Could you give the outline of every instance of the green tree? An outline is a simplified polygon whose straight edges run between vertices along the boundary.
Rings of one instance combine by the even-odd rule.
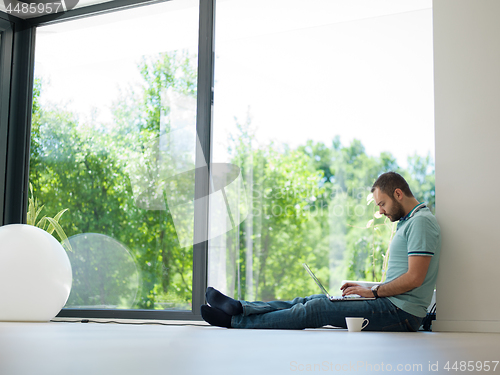
[[[62,225],[68,236],[84,233],[101,233],[118,240],[129,249],[139,270],[141,282],[134,308],[156,309],[171,308],[190,308],[192,282],[192,247],[181,247],[166,193],[170,187],[178,188],[186,181],[168,179],[175,171],[175,163],[166,163],[161,139],[170,137],[175,130],[171,121],[172,105],[166,98],[171,94],[193,102],[196,97],[196,71],[193,57],[184,52],[170,52],[144,58],[138,67],[143,79],[142,89],[124,88],[113,107],[113,124],[85,122],[63,108],[39,104],[44,88],[40,79],[35,81],[31,146],[30,175],[35,197],[45,206],[49,217],[67,208]],[[243,125],[239,123],[230,148],[231,162],[240,167],[246,186],[249,215],[240,225],[215,241],[221,241],[220,251],[224,256],[225,288],[240,299],[289,299],[295,296],[317,293],[317,287],[300,266],[306,261],[329,289],[338,287],[342,279],[379,280],[383,277],[382,269],[393,226],[375,215],[376,208],[366,202],[371,185],[381,173],[391,170],[401,173],[408,181],[416,197],[433,207],[435,202],[434,166],[430,156],[415,155],[409,158],[407,168],[401,168],[390,153],[384,152],[377,156],[368,156],[360,139],[343,146],[338,135],[329,143],[308,141],[295,148],[274,143],[259,145],[254,139],[250,116]],[[194,185],[178,193],[188,200],[194,197]],[[185,154],[178,161],[195,168]],[[118,288],[119,283],[108,282]],[[113,294],[113,287],[105,292]]]
[[[30,162],[30,179],[34,187],[35,196],[46,206],[48,215],[54,214],[64,208],[68,209],[63,225],[68,236],[83,233],[100,233],[115,238],[130,249],[140,270],[142,283],[135,308],[188,307],[191,299],[192,250],[180,247],[169,211],[149,210],[138,207],[135,201],[129,173],[129,159],[133,152],[145,154],[148,141],[160,136],[160,113],[169,111],[169,107],[161,104],[162,91],[169,88],[187,95],[195,96],[196,73],[186,53],[165,53],[143,60],[139,67],[145,82],[141,94],[127,91],[117,101],[114,108],[115,126],[83,122],[75,115],[58,107],[41,107],[39,103],[42,93],[41,80],[36,81],[34,96],[31,155]]]
[[[243,298],[257,298],[262,299],[289,298],[296,292],[299,285],[306,286],[307,280],[299,280],[294,276],[303,270],[301,264],[312,250],[304,244],[304,232],[302,226],[315,209],[314,201],[323,193],[319,185],[324,172],[316,170],[310,159],[303,152],[286,148],[280,150],[273,144],[255,149],[253,136],[249,133],[249,122],[244,125],[237,124],[239,132],[233,139],[233,144],[230,150],[233,156],[232,162],[240,167],[247,182],[251,214],[243,224],[236,229],[237,233],[229,233],[227,243],[229,254],[238,254],[229,258],[229,268],[236,264],[239,277],[236,281],[232,279],[228,280],[228,289],[235,288],[235,294]]]
[[[368,156],[361,142],[355,139],[349,146],[342,146],[339,136],[335,138],[329,148],[323,143],[310,141],[294,150],[286,146],[280,148],[273,144],[257,147],[250,130],[250,120],[245,125],[237,124],[239,131],[234,138],[232,161],[247,171],[243,173],[252,186],[252,202],[255,214],[251,216],[251,226],[247,224],[240,226],[237,238],[238,264],[238,282],[231,281],[228,286],[240,298],[254,297],[258,299],[291,298],[295,295],[317,293],[317,288],[301,269],[301,263],[305,261],[312,266],[322,281],[331,287],[339,287],[341,279],[381,280],[383,276],[383,266],[394,225],[378,215],[375,206],[367,200],[372,183],[380,174],[389,170],[395,170],[404,175],[415,189],[416,196],[433,197],[433,172],[430,158],[410,157],[408,170],[401,169],[392,155],[385,152],[378,157]],[[298,215],[294,218],[276,215],[292,205],[297,208]],[[292,191],[294,199],[283,199],[282,191]],[[253,293],[248,293],[248,277],[252,277]],[[234,240],[230,238],[227,246],[234,247]],[[246,267],[252,267],[252,272],[247,272]],[[308,186],[304,192],[300,186]]]

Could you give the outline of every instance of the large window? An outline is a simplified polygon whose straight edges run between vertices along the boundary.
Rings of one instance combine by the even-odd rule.
[[[430,1],[423,1],[239,0],[228,0],[217,3],[214,108],[214,161],[233,163],[241,168],[246,194],[245,220],[238,226],[210,242],[208,279],[210,284],[237,298],[251,300],[287,299],[321,292],[302,268],[302,262],[307,262],[333,294],[338,294],[341,281],[346,279],[380,281],[383,277],[384,259],[394,226],[382,218],[375,217],[373,204],[369,204],[370,187],[380,173],[395,169],[407,178],[417,198],[434,206],[433,152],[434,146],[432,50],[432,10]]]
[[[215,18],[212,9],[213,0],[175,0],[37,27],[29,180],[33,202],[43,206],[41,216],[57,217],[65,233],[74,275],[73,288],[66,309],[199,311],[207,269],[209,284],[239,299],[284,299],[320,292],[301,266],[307,263],[334,295],[343,279],[380,280],[384,278],[384,261],[394,225],[377,216],[369,195],[371,184],[382,171],[397,170],[407,178],[417,198],[434,207],[434,146],[431,0],[306,0],[217,0]]]
[[[73,268],[73,286],[66,308],[191,310],[193,258],[193,210],[196,140],[196,114],[198,46],[198,1],[180,0],[73,21],[38,27],[37,39],[30,167],[30,178],[34,199],[44,205],[40,218],[44,215],[52,217],[65,210],[59,220],[72,249],[68,252]]]

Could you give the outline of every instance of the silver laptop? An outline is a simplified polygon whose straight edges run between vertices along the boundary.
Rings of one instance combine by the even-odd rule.
[[[307,264],[303,263],[303,265],[306,270],[316,283],[323,293],[324,294],[328,297],[330,301],[334,302],[339,301],[354,301],[369,300],[373,300],[376,298],[374,297],[362,297],[358,295],[354,294],[355,295],[339,296],[331,296],[314,274],[310,269]]]

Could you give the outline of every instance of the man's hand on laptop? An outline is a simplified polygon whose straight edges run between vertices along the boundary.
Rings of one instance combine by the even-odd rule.
[[[362,297],[374,297],[373,293],[370,288],[367,288],[355,283],[346,283],[341,286],[342,294],[342,296],[354,295],[358,295]]]

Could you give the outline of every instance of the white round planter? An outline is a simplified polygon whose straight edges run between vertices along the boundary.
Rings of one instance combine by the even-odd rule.
[[[0,227],[0,321],[48,321],[56,316],[65,304],[70,294],[72,282],[72,271],[69,259],[63,247],[54,237],[43,230],[33,226],[18,224],[13,224]]]

